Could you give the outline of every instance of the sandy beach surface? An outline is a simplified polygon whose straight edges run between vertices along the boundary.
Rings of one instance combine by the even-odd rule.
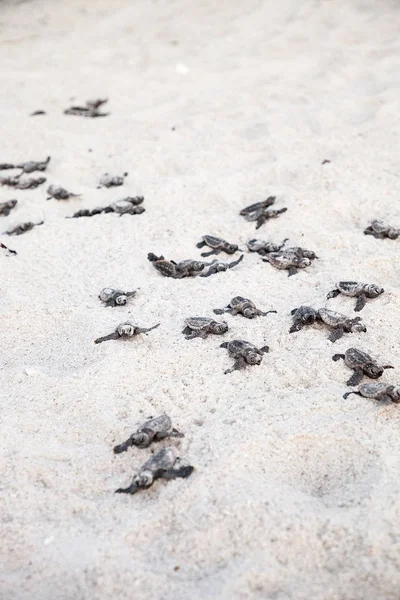
[[[0,236],[1,241],[18,252],[16,257],[1,251],[0,381],[2,414],[0,595],[3,600],[364,600],[398,600],[400,595],[400,407],[352,396],[342,400],[350,370],[331,356],[354,345],[396,368],[383,374],[381,381],[399,384],[400,241],[380,240],[362,234],[371,219],[380,217],[400,227],[399,68],[400,5],[395,1],[352,0],[212,1],[42,0],[0,3],[1,105],[1,162],[40,160],[51,155],[46,184],[31,191],[0,187],[0,202],[16,197],[18,205],[8,217],[0,217],[1,232],[25,220],[45,223],[20,237]],[[276,194],[276,205],[289,210],[260,228],[256,237],[308,247],[320,256],[311,267],[290,278],[247,251],[239,267],[212,277],[175,280],[161,277],[146,259],[148,251],[178,260],[201,257],[195,244],[208,232],[244,246],[255,234],[255,225],[239,217],[240,208]],[[346,279],[382,285],[386,292],[361,312],[368,333],[349,334],[333,345],[320,325],[289,336],[290,310],[302,304],[329,307],[355,317],[353,298],[325,299],[336,281]],[[184,463],[196,467],[189,480],[156,481],[153,487],[134,496],[115,495],[156,449],[173,445]],[[210,316],[237,294],[249,297],[262,309],[278,312],[255,320],[227,315],[228,335],[187,341],[181,333],[186,316]],[[166,412],[186,437],[115,456],[111,450],[148,417]],[[233,362],[219,343],[234,338],[271,346],[261,365],[224,375]],[[144,195],[146,212],[137,216],[107,214],[88,219],[64,219],[80,209],[103,206],[126,196]],[[143,326],[162,324],[147,336],[95,345],[94,340],[129,319]],[[107,118],[89,119],[63,115],[64,108],[96,97],[109,97]],[[104,308],[96,296],[105,285],[139,290],[126,307]],[[47,185],[55,183],[82,195],[67,201],[46,200]],[[122,188],[96,189],[104,172],[118,175],[130,172]],[[48,114],[31,117],[30,112],[42,109]]]

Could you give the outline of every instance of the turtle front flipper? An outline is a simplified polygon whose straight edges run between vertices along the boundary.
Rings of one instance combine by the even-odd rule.
[[[357,312],[361,311],[364,307],[366,303],[366,297],[364,294],[360,294],[362,295],[358,296],[354,310]]]
[[[334,343],[343,336],[344,332],[344,331],[343,327],[338,327],[332,331],[328,337],[329,340],[333,343]]]
[[[345,359],[345,355],[343,354],[335,354],[332,358],[332,360],[336,362],[337,361],[340,359]]]
[[[202,248],[207,244],[203,241],[202,241],[196,244],[197,249],[198,248]]]
[[[113,451],[115,454],[119,454],[124,452],[128,450],[133,444],[134,434],[133,435],[129,437],[126,441],[114,447]]]
[[[239,264],[243,259],[244,257],[243,253],[237,260],[230,263],[229,264],[229,268],[232,268]]]
[[[229,312],[227,313],[231,313],[233,311],[229,308],[226,308],[222,309],[215,309],[212,311],[216,314],[220,315]]]
[[[360,392],[356,391],[349,391],[351,392],[346,392],[343,396],[344,399],[346,399],[352,394],[357,395],[362,397],[362,394]]]
[[[136,493],[138,491],[139,487],[136,483],[132,483],[131,485],[126,488],[119,488],[114,492],[117,493],[123,493],[132,495]]]
[[[212,275],[217,273],[217,271],[215,267],[210,267],[207,272],[201,274],[200,277],[208,277]]]
[[[336,289],[335,289],[331,291],[327,294],[327,299],[329,299],[337,297],[340,293],[340,291]]]
[[[298,273],[298,269],[295,267],[293,266],[288,269],[288,277],[292,276]]]
[[[303,327],[303,323],[302,325],[301,321],[297,321],[290,327],[289,332],[290,333],[292,333],[300,331]]]
[[[213,255],[219,254],[220,251],[215,249],[212,250],[208,252],[205,252],[201,253],[202,258],[203,257],[207,257]]]
[[[160,323],[157,324],[149,328],[137,328],[135,333],[138,334],[146,333],[159,327],[160,325]]]
[[[256,230],[257,230],[266,222],[266,218],[265,215],[262,215],[258,217],[256,226]]]
[[[225,370],[224,374],[228,374],[233,372],[236,370],[244,369],[245,368],[247,364],[244,358],[240,356],[240,357],[236,359],[234,364],[233,367],[227,370]]]
[[[93,342],[96,344],[111,340],[115,340],[119,339],[120,335],[116,332],[114,332],[110,334],[109,335],[98,338]]]
[[[351,386],[355,386],[359,384],[362,380],[364,374],[362,369],[355,369],[353,375],[350,377],[346,383],[346,385]]]
[[[268,353],[270,349],[269,346],[265,345],[267,346],[263,346],[260,350],[261,353]]]
[[[390,365],[386,365],[381,367],[384,369],[393,369],[396,368]]]

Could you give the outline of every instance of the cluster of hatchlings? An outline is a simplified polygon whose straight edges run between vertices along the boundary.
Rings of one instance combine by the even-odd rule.
[[[386,369],[394,368],[390,365],[381,365],[365,352],[355,348],[350,348],[343,354],[334,354],[333,361],[343,360],[353,373],[346,383],[350,386],[359,386],[357,390],[346,392],[344,399],[353,394],[377,400],[388,400],[400,404],[400,387],[378,382],[360,384],[364,376],[378,380]],[[326,308],[315,309],[308,306],[301,306],[292,310],[293,323],[288,333],[298,332],[304,327],[318,323],[330,329],[329,340],[334,343],[346,333],[366,332],[366,328],[359,316],[352,318]],[[172,446],[159,451],[143,464],[129,487],[117,489],[118,493],[135,494],[138,490],[150,487],[156,479],[187,478],[192,472],[194,467],[181,465]],[[280,245],[254,238],[247,243],[248,252],[259,253],[263,261],[280,270],[286,270],[289,276],[295,275],[299,270],[309,268],[317,257],[314,251],[299,247],[286,247],[287,238]],[[228,262],[217,259],[209,261],[189,259],[176,262],[149,252],[148,259],[159,273],[166,277],[177,279],[192,277],[209,277],[236,267],[243,259],[243,254],[236,260]],[[147,448],[154,442],[168,438],[182,438],[183,434],[172,427],[171,420],[167,415],[147,419],[125,442],[113,448],[116,454],[127,451],[129,447]],[[23,179],[21,175],[45,171],[50,161],[49,156],[43,161],[30,161],[16,164],[6,163],[0,164],[0,170],[21,169],[16,176],[0,177],[0,184],[21,190],[37,188],[47,180],[43,177]],[[260,365],[264,354],[269,351],[268,345],[258,348],[248,341],[235,339],[220,344],[234,361],[232,368],[226,370],[225,374],[253,365]],[[355,312],[361,311],[367,300],[380,296],[384,291],[379,285],[345,281],[337,283],[334,290],[328,293],[327,299],[342,294],[356,299]],[[182,332],[188,340],[226,334],[229,328],[227,322],[205,317],[189,317]],[[142,196],[124,198],[108,206],[91,209],[82,209],[67,218],[91,217],[102,213],[139,214],[144,212]],[[257,230],[270,219],[276,218],[286,212],[287,208],[271,209],[277,198],[271,196],[264,201],[252,204],[239,212],[249,222],[255,222]],[[218,315],[227,313],[253,319],[276,311],[261,311],[250,299],[236,295],[224,308],[216,308],[213,312]],[[211,235],[205,235],[197,245],[198,248],[211,248],[200,255],[205,258],[225,252],[229,256],[241,251],[237,245]],[[128,338],[149,332],[159,327],[160,323],[147,327],[141,327],[128,321],[118,325],[114,331],[95,340],[96,345],[106,341]],[[108,307],[124,306],[137,291],[126,292],[118,289],[106,288],[100,292],[99,299]],[[87,101],[86,106],[73,106],[65,110],[65,114],[92,118],[108,116],[100,110],[106,100]],[[394,240],[400,236],[400,231],[381,220],[374,220],[364,231],[365,235]],[[54,184],[47,188],[48,199],[64,200],[80,196]],[[123,185],[127,173],[117,176],[106,174],[100,179],[99,187],[113,187]],[[4,233],[10,235],[20,235],[43,223],[24,222]],[[0,203],[0,216],[8,216],[17,204],[17,199]],[[10,255],[18,254],[0,242],[0,247]],[[44,114],[42,110],[31,114]]]

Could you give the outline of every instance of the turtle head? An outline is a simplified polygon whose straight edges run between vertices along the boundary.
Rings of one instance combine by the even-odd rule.
[[[389,386],[387,390],[387,393],[393,402],[398,404],[399,402],[400,404],[400,386]]]
[[[317,313],[313,308],[304,306],[297,310],[295,314],[295,319],[296,321],[300,321],[302,324],[309,325],[313,324],[316,320],[317,316]]]
[[[380,295],[384,292],[384,288],[381,287],[374,284],[369,284],[371,285],[367,285],[365,291],[366,295],[370,298],[374,298]]]
[[[118,326],[118,332],[120,336],[126,336],[130,337],[134,335],[135,329],[134,325],[133,325],[129,323],[125,323]]]
[[[149,444],[149,435],[145,432],[136,432],[132,437],[132,445],[133,445],[140,448],[147,447]]]
[[[225,246],[225,251],[229,254],[234,254],[238,249],[238,245],[234,244],[230,244],[228,242]]]
[[[371,378],[372,379],[377,379],[382,376],[384,370],[383,367],[381,367],[373,363],[367,363],[363,368],[363,370],[367,376]]]
[[[202,271],[204,268],[204,263],[199,261],[193,261],[191,265],[191,270],[196,271]]]
[[[146,488],[152,485],[154,479],[153,477],[153,473],[149,470],[143,470],[145,471],[141,471],[139,475],[135,478],[135,482],[138,487],[142,488]]]
[[[125,305],[127,301],[127,297],[125,294],[121,294],[116,297],[115,301],[117,305]]]
[[[259,354],[255,352],[249,352],[246,357],[246,360],[249,364],[254,365],[258,365],[260,364],[262,360],[262,356]]]
[[[358,318],[354,319],[355,320],[350,321],[350,326],[349,328],[350,332],[356,333],[363,332],[365,333],[367,330],[366,326],[362,323],[360,322]]]
[[[309,258],[301,257],[297,258],[296,256],[296,259],[293,261],[295,266],[298,268],[302,269],[307,267],[310,266],[311,262]]]
[[[228,324],[225,322],[220,322],[222,323],[215,322],[215,323],[213,326],[214,333],[219,334],[223,334],[227,332],[228,330]]]
[[[243,316],[250,319],[255,317],[256,316],[256,312],[253,306],[246,306],[243,310]]]

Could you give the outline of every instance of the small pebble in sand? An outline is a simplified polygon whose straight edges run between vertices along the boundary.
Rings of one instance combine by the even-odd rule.
[[[210,256],[214,254],[217,255],[222,251],[228,254],[233,254],[239,250],[238,245],[232,244],[221,238],[216,237],[211,235],[206,235],[202,237],[202,241],[197,244],[197,248],[202,248],[206,246],[210,247],[212,250],[208,252],[201,253],[201,256],[206,257]]]
[[[109,307],[121,306],[126,304],[129,297],[133,297],[136,295],[136,291],[128,292],[111,288],[104,288],[99,295],[99,299]]]
[[[176,464],[178,460],[176,456],[173,448],[164,448],[155,454],[146,462],[142,466],[129,487],[116,489],[116,493],[121,493],[134,494],[140,489],[148,488],[153,484],[156,479],[162,478],[168,480],[179,478],[188,478],[194,470],[194,466],[183,466],[177,467]]]
[[[225,334],[228,330],[228,326],[226,322],[217,322],[211,318],[203,317],[192,317],[185,320],[186,327],[183,329],[182,333],[186,335],[186,339],[190,340],[196,337],[200,337],[204,339],[210,334],[215,334],[220,335]]]
[[[251,319],[257,316],[265,316],[270,313],[275,313],[278,311],[272,310],[264,312],[256,308],[255,304],[250,300],[241,296],[237,296],[232,298],[229,304],[223,309],[214,309],[213,312],[217,314],[229,313],[233,315],[237,315],[240,314],[249,319]]]
[[[1,185],[6,185],[12,187],[16,189],[24,190],[29,189],[35,189],[46,181],[46,178],[42,177],[36,178],[30,178],[23,180],[18,176],[14,177],[8,177],[0,178]]]
[[[105,187],[107,188],[120,186],[124,184],[124,178],[128,176],[128,175],[127,171],[121,176],[116,176],[105,173],[100,179],[98,188],[99,187]]]
[[[380,401],[391,401],[396,404],[400,403],[400,386],[390,385],[380,382],[376,382],[372,383],[366,383],[359,386],[358,390],[348,392],[343,395],[343,398],[347,399],[348,396],[352,394],[358,395],[365,398],[374,399]]]
[[[116,340],[120,338],[129,338],[135,336],[139,334],[146,333],[150,331],[159,327],[160,323],[148,328],[142,328],[128,321],[118,325],[114,332],[106,336],[102,337],[96,339],[94,343],[97,344],[107,341],[112,340]]]
[[[109,100],[105,99],[88,100],[85,106],[72,106],[64,111],[64,114],[68,115],[88,117],[88,118],[92,118],[108,116],[110,114],[109,112],[105,113],[98,110]]]
[[[364,231],[364,235],[371,235],[379,239],[387,238],[392,239],[397,239],[400,235],[400,229],[393,227],[384,221],[382,220],[378,219],[372,221],[370,225]]]
[[[57,200],[67,200],[72,197],[77,197],[81,195],[82,194],[77,194],[67,191],[66,189],[59,186],[54,185],[50,185],[47,190],[48,197],[47,200],[49,200],[53,198]]]
[[[29,231],[35,227],[41,225],[45,222],[42,221],[37,223],[29,222],[22,223],[10,229],[5,232],[6,235],[15,235],[17,236]]]
[[[17,253],[16,251],[9,248],[7,246],[0,242],[0,248],[6,251],[7,254],[5,255],[17,255]]]
[[[196,276],[205,268],[203,267],[211,265],[216,261],[209,263],[190,259],[181,261],[177,263],[171,260],[167,260],[162,256],[157,256],[153,253],[148,253],[148,259],[153,265],[156,270],[164,276],[178,279]]]
[[[335,284],[336,288],[327,294],[327,299],[334,298],[340,294],[357,298],[357,299],[354,311],[358,312],[364,308],[367,299],[375,298],[384,293],[384,288],[374,284],[367,284],[349,281],[343,281]]]
[[[236,370],[243,369],[248,365],[258,365],[262,362],[263,354],[269,352],[269,347],[265,346],[259,349],[251,343],[243,340],[235,340],[222,343],[220,347],[228,349],[229,356],[235,360],[233,367],[223,372],[226,374],[230,373]]]
[[[8,216],[13,208],[17,205],[17,199],[13,199],[8,201],[0,203],[0,216]]]
[[[342,337],[344,333],[366,332],[366,327],[360,322],[362,318],[358,317],[352,319],[340,313],[323,308],[316,310],[306,306],[301,306],[300,308],[294,309],[290,312],[293,316],[293,324],[289,331],[291,333],[298,331],[305,325],[311,324],[317,321],[326,325],[333,330],[327,338],[333,343]]]
[[[346,365],[355,372],[353,374],[346,383],[347,385],[352,386],[358,385],[362,380],[364,375],[372,379],[377,379],[382,376],[385,369],[393,369],[394,367],[390,365],[379,366],[378,364],[371,356],[364,352],[355,348],[350,348],[343,354],[336,354],[331,358],[336,361],[343,359]]]
[[[165,414],[154,418],[151,418],[144,423],[124,442],[114,447],[114,453],[118,454],[127,451],[131,446],[135,446],[139,448],[147,448],[154,442],[170,437],[183,438],[184,435],[172,427],[172,423],[170,417]]]

